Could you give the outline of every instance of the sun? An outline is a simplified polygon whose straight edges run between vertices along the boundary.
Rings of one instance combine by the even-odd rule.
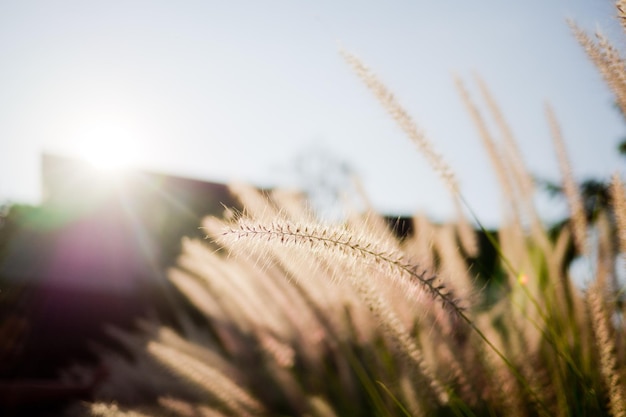
[[[122,126],[113,124],[98,124],[90,127],[81,132],[79,149],[80,157],[87,162],[94,168],[100,171],[112,172],[127,169],[135,163],[137,157],[135,144],[136,140],[130,131]]]

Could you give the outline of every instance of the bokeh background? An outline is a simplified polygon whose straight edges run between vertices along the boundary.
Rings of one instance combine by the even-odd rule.
[[[602,81],[572,36],[565,19],[571,18],[588,31],[599,28],[610,37],[618,28],[611,1],[570,0],[510,2],[484,0],[472,2],[440,1],[263,1],[129,1],[88,2],[78,1],[0,1],[0,201],[36,204],[42,200],[41,153],[87,158],[101,164],[125,164],[151,171],[218,182],[245,181],[260,186],[297,186],[302,184],[298,166],[309,154],[325,154],[358,175],[377,210],[394,216],[423,210],[436,220],[453,216],[453,208],[438,178],[337,53],[340,46],[361,58],[386,82],[458,173],[464,194],[484,224],[494,226],[500,221],[500,196],[485,153],[453,84],[453,73],[465,79],[473,93],[472,72],[480,74],[489,85],[514,130],[531,171],[541,178],[559,179],[543,110],[544,100],[551,101],[560,120],[577,178],[605,177],[622,168],[615,147],[624,134],[624,123]],[[542,213],[553,220],[564,214],[564,205],[547,199],[542,204]]]

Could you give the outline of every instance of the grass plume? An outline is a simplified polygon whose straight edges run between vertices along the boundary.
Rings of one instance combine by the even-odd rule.
[[[564,142],[558,122],[551,106],[546,103],[546,114],[548,121],[553,142],[556,152],[558,163],[563,180],[563,189],[569,205],[574,239],[577,250],[581,254],[587,253],[587,223],[581,196],[576,182],[573,177],[572,170],[569,160]]]
[[[372,93],[402,130],[411,140],[417,147],[420,152],[426,159],[433,169],[440,177],[445,185],[453,195],[457,195],[459,191],[458,181],[453,171],[443,158],[434,148],[432,144],[425,134],[418,126],[413,119],[397,100],[393,94],[365,64],[358,58],[354,55],[342,49],[340,53],[356,74],[365,84]]]
[[[222,236],[240,239],[246,238],[265,243],[278,242],[282,245],[300,247],[315,253],[333,252],[350,262],[355,261],[373,265],[389,272],[389,276],[406,284],[407,290],[413,290],[411,284],[416,283],[425,291],[430,294],[446,308],[459,315],[463,314],[463,309],[455,298],[435,276],[419,270],[419,266],[407,262],[401,255],[378,244],[372,242],[362,236],[358,236],[346,230],[320,225],[292,224],[288,222],[276,221],[268,225],[252,222],[246,219],[240,219],[233,228],[223,232]],[[363,267],[359,262],[358,267]]]

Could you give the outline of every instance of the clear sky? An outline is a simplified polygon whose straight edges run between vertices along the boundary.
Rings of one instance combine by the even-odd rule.
[[[555,180],[558,175],[543,110],[544,100],[551,101],[559,117],[577,177],[607,177],[622,166],[614,147],[626,131],[626,126],[613,106],[610,94],[564,23],[568,16],[590,31],[600,27],[622,48],[625,39],[613,15],[613,2],[596,0],[462,1],[329,1],[81,1],[0,1],[0,201],[37,203],[40,199],[40,156],[43,151],[70,156],[114,153],[143,169],[216,181],[244,180],[259,185],[292,184],[293,160],[314,145],[347,162],[360,175],[377,210],[392,214],[410,214],[421,210],[440,220],[452,213],[451,202],[437,177],[338,54],[338,44],[363,59],[391,88],[460,177],[463,193],[486,224],[494,224],[500,219],[499,191],[477,134],[454,88],[453,73],[464,78],[474,93],[473,70],[486,80],[513,128],[532,172]]]

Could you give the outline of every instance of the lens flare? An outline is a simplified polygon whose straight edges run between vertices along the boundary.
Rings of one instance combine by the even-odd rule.
[[[103,171],[118,171],[129,167],[135,162],[136,156],[135,139],[130,131],[120,126],[112,125],[100,125],[89,127],[81,136],[81,144],[79,150],[81,157],[96,169]]]

